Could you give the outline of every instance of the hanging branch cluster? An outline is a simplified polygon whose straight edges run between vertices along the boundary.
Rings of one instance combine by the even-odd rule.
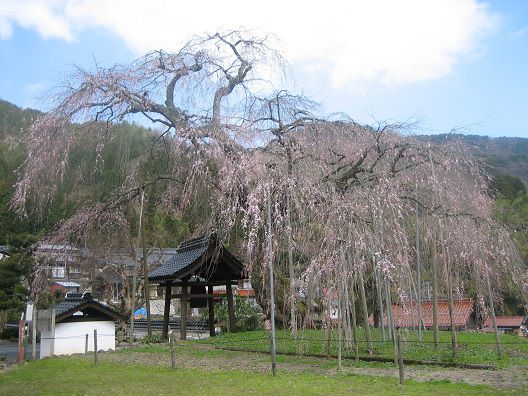
[[[79,137],[88,134],[102,144],[111,137],[113,124],[141,117],[160,127],[155,143],[163,146],[171,163],[167,171],[143,176],[136,168],[129,171],[126,181],[116,192],[63,224],[57,235],[63,238],[73,234],[86,239],[93,228],[80,227],[108,212],[121,219],[125,206],[149,186],[164,182],[164,204],[188,207],[192,202],[205,201],[210,211],[209,225],[216,226],[227,240],[229,233],[243,230],[243,253],[255,279],[262,279],[262,294],[266,293],[265,277],[268,228],[265,197],[271,196],[272,228],[275,260],[287,255],[285,298],[290,304],[292,328],[296,326],[298,298],[304,295],[307,312],[302,319],[308,324],[312,309],[322,312],[337,299],[348,314],[357,294],[362,302],[365,322],[369,308],[364,294],[375,294],[372,284],[376,284],[378,305],[390,316],[390,303],[411,304],[418,299],[415,237],[418,227],[423,230],[421,252],[427,264],[424,269],[427,279],[442,279],[440,292],[462,294],[473,285],[484,295],[484,285],[490,282],[497,289],[513,279],[526,289],[526,281],[507,233],[493,219],[486,177],[477,161],[455,142],[435,146],[407,133],[413,126],[381,124],[374,128],[360,125],[342,115],[327,117],[320,115],[315,102],[283,90],[266,97],[259,95],[263,84],[258,75],[265,68],[282,68],[282,58],[265,41],[237,31],[193,39],[176,54],[154,51],[128,65],[108,69],[97,67],[93,73],[78,69],[60,89],[54,109],[34,122],[27,139],[28,157],[21,169],[13,204],[22,212],[29,203],[40,204],[53,197],[68,167],[70,153]],[[418,206],[420,214],[418,222],[413,221]]]

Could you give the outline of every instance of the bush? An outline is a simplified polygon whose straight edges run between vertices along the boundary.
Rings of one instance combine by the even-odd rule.
[[[238,331],[247,331],[262,330],[261,314],[262,315],[260,306],[252,303],[246,298],[238,296],[235,296],[234,300],[236,321]],[[215,307],[215,319],[220,325],[222,331],[226,331],[228,322],[228,305],[227,300],[223,299],[221,304],[217,304]],[[208,313],[206,310],[203,314],[204,318],[208,318]]]
[[[141,344],[151,344],[160,343],[164,342],[163,337],[162,339],[161,335],[148,335],[143,338],[140,341]]]

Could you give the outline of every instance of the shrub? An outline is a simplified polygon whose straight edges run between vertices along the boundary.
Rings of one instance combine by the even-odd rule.
[[[260,306],[252,303],[246,298],[238,296],[235,296],[234,302],[235,308],[235,313],[237,324],[237,331],[247,331],[262,330],[262,325],[261,318],[262,312]],[[217,304],[215,307],[215,319],[220,325],[222,331],[226,331],[228,322],[228,305],[227,300],[223,299],[221,304]],[[208,318],[208,313],[206,310],[203,314],[204,318]]]

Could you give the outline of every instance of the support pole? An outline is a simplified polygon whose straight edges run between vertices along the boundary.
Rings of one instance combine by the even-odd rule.
[[[496,320],[493,298],[489,277],[489,275],[488,274],[487,281],[487,285],[489,302],[490,312],[492,319],[492,320],[495,336],[497,352],[498,357],[501,358],[502,356],[502,351],[500,343],[500,339],[497,327]]]
[[[213,290],[213,286],[208,286],[208,295],[211,297],[208,297],[208,306],[209,320],[209,324],[210,336],[212,337],[216,336],[215,327],[214,307]]]
[[[415,188],[416,206],[416,239],[415,243],[416,247],[416,267],[417,287],[416,300],[418,311],[418,337],[421,342],[423,338],[422,333],[422,327],[425,331],[425,327],[423,324],[423,317],[421,295],[421,268],[420,245],[420,229],[419,224],[420,216],[418,200],[417,193],[417,183]]]
[[[399,381],[400,385],[403,385],[404,381],[403,359],[403,354],[402,345],[401,334],[397,334],[397,346],[399,373]]]
[[[226,286],[228,304],[229,326],[229,331],[231,332],[235,332],[236,330],[236,322],[235,311],[233,295],[232,287],[228,282]]]
[[[146,320],[147,324],[147,331],[148,337],[152,335],[151,319],[150,302],[150,285],[148,277],[148,263],[146,243],[145,234],[145,222],[143,218],[144,208],[144,198],[145,192],[143,186],[141,186],[141,207],[139,221],[139,239],[141,244],[142,254],[142,264],[144,283],[144,289],[145,301],[147,316]]]
[[[176,363],[175,354],[175,336],[171,329],[169,336],[170,340],[171,364],[172,371],[173,370],[175,370]]]
[[[31,330],[32,336],[32,360],[36,360],[36,348],[37,328],[37,316],[38,318],[36,304],[33,305],[32,320],[32,332]]]
[[[94,329],[94,364],[97,365],[98,363],[98,354],[97,337],[97,329]]]
[[[166,286],[165,291],[165,295],[164,314],[163,319],[162,338],[165,339],[167,338],[169,326],[170,308],[172,289],[172,282],[168,280]]]
[[[55,308],[51,308],[50,327],[50,332],[51,336],[50,345],[50,357],[53,357],[54,355],[55,334]]]
[[[272,232],[271,202],[271,196],[270,198],[271,191],[268,191],[267,198],[267,217],[268,233],[267,237],[268,241],[268,253],[269,275],[270,299],[270,306],[271,326],[270,341],[272,364],[272,372],[273,376],[276,376],[276,347],[275,324],[275,313],[274,290],[274,282],[273,259]]]
[[[182,286],[182,296],[180,302],[181,300],[181,318],[180,339],[182,340],[186,340],[187,321],[187,317],[188,313],[187,314],[188,298],[187,299],[188,292],[188,288],[186,282],[184,282]]]
[[[89,342],[89,336],[88,332],[85,336],[85,354],[88,354],[89,346],[88,348]]]
[[[134,265],[133,273],[132,290],[131,307],[130,326],[130,330],[129,341],[130,347],[132,347],[134,338],[134,325],[135,319],[134,315],[136,307],[136,302],[137,280],[137,265],[138,264]]]

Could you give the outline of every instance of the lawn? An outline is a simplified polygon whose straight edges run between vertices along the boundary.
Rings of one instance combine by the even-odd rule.
[[[297,372],[280,372],[276,378],[267,373],[217,368],[212,370],[199,366],[193,368],[179,367],[173,372],[169,367],[126,362],[116,363],[105,361],[105,357],[117,358],[131,355],[131,353],[101,353],[102,362],[96,367],[90,357],[71,357],[55,358],[32,362],[22,366],[0,372],[0,395],[28,394],[33,395],[52,394],[56,395],[129,394],[182,394],[235,395],[233,394],[264,395],[377,394],[421,395],[480,394],[513,394],[512,390],[503,390],[483,385],[475,386],[444,381],[418,382],[408,381],[402,386],[398,386],[396,378],[354,375],[349,372],[326,375],[303,371]],[[211,351],[217,359],[224,361],[229,357],[222,351]],[[208,351],[200,351],[203,357],[207,358]]]
[[[434,362],[454,362],[464,364],[482,364],[500,367],[507,367],[513,365],[528,365],[528,338],[502,334],[500,338],[504,352],[502,358],[497,358],[494,334],[473,332],[457,332],[458,347],[456,360],[452,359],[450,332],[440,332],[440,339],[441,343],[438,350],[434,349],[432,332],[428,331],[424,333],[423,342],[419,342],[416,332],[402,330],[403,350],[404,359]],[[327,342],[325,332],[318,330],[307,330],[300,332],[297,340],[292,340],[289,331],[280,329],[277,333],[277,353],[313,354],[327,356]],[[270,351],[268,333],[264,331],[253,331],[255,332],[226,333],[216,337],[207,339],[200,342],[226,348],[236,348],[248,350],[266,352]],[[374,357],[393,359],[393,347],[390,341],[383,343],[380,329],[372,329]],[[329,351],[331,355],[337,355],[337,336],[334,331],[331,338]],[[359,356],[367,356],[367,346],[365,341],[359,343]],[[344,356],[350,358],[354,356],[353,349],[345,347]],[[359,331],[358,340],[365,340],[364,332]]]

